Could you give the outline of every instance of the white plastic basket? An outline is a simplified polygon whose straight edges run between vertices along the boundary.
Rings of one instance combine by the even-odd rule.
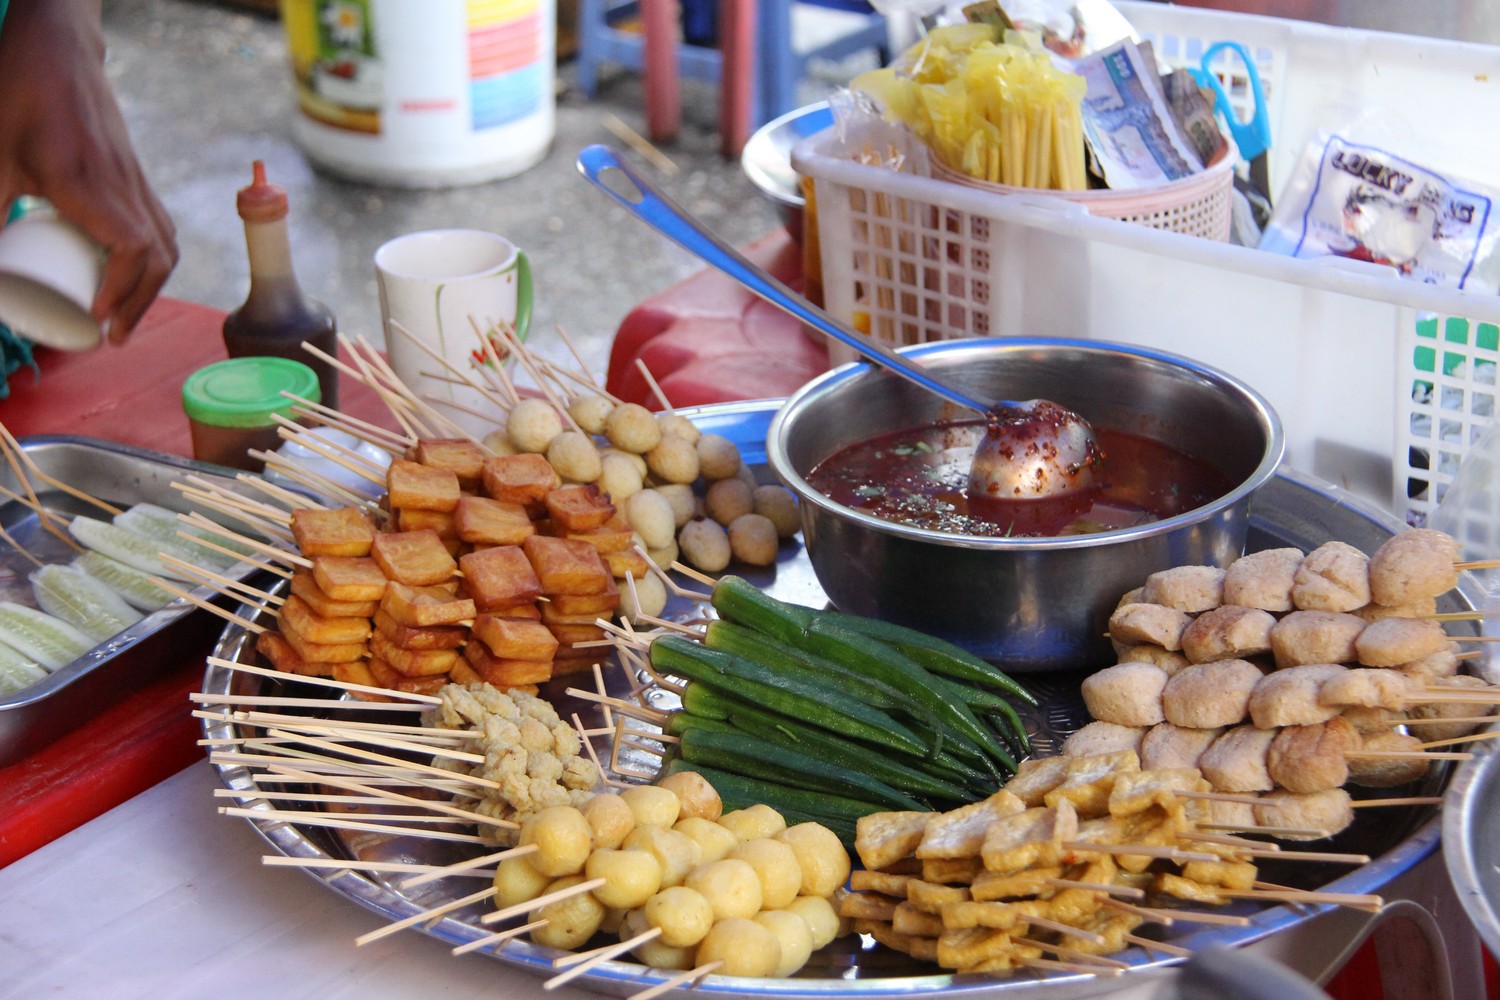
[[[1289,462],[1419,522],[1441,498],[1463,454],[1493,417],[1500,346],[1500,299],[1404,281],[1382,266],[1346,259],[1297,260],[1089,215],[1081,206],[1041,194],[1001,195],[836,158],[831,130],[803,141],[793,152],[794,167],[814,182],[825,302],[829,311],[893,345],[958,337],[1022,335],[1069,336],[1136,343],[1188,356],[1231,372],[1268,396],[1284,421]],[[1236,39],[1251,51],[1265,87],[1273,131],[1271,190],[1280,190],[1329,104],[1359,101],[1411,125],[1429,162],[1455,174],[1500,183],[1500,131],[1487,126],[1500,118],[1500,48],[1330,27],[1271,18],[1119,0],[1119,7],[1167,63],[1193,66],[1213,42]]]

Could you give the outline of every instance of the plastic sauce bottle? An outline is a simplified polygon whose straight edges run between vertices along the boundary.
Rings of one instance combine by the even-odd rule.
[[[317,374],[324,406],[338,407],[337,372],[328,362],[321,360],[300,346],[306,340],[331,356],[336,356],[336,322],[327,307],[303,294],[294,273],[287,226],[288,202],[285,189],[267,182],[263,160],[253,162],[253,183],[237,192],[237,211],[244,223],[249,261],[250,286],[246,301],[226,318],[222,328],[225,345],[230,358],[261,356],[286,358],[309,365]]]

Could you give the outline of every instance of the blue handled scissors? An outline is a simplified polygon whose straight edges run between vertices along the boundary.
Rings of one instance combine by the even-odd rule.
[[[1226,41],[1213,44],[1203,53],[1199,69],[1191,70],[1195,79],[1200,85],[1211,87],[1216,95],[1216,110],[1220,113],[1244,160],[1250,165],[1250,181],[1269,199],[1267,154],[1271,145],[1271,132],[1265,96],[1257,67],[1246,48],[1238,42]],[[1243,63],[1253,102],[1252,117],[1247,121],[1239,119],[1218,74],[1211,68],[1214,59],[1220,52],[1232,52]]]

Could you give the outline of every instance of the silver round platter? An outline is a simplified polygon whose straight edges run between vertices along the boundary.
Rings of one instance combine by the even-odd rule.
[[[947,998],[1003,995],[1061,1000],[1120,990],[1122,978],[1056,973],[1001,978],[949,974],[852,935],[815,954],[799,975],[781,980],[712,976],[667,994],[728,998],[859,998],[917,994]],[[1314,849],[1368,855],[1372,860],[1360,866],[1262,861],[1262,878],[1268,882],[1338,893],[1373,894],[1437,851],[1443,822],[1434,806],[1403,806],[1356,811],[1356,822],[1332,840],[1319,842]],[[1332,538],[1369,552],[1403,526],[1393,516],[1329,484],[1285,470],[1258,493],[1252,506],[1248,550],[1294,545],[1307,551]],[[300,826],[269,818],[249,820],[275,853],[297,858],[338,858],[448,865],[480,854],[482,848],[424,839]],[[401,876],[329,868],[305,870],[329,889],[391,921],[410,918],[474,892],[474,879],[448,878],[409,889],[400,887]],[[1249,918],[1244,927],[1179,923],[1159,930],[1160,941],[1194,950],[1247,945],[1272,935],[1293,933],[1331,909],[1325,905],[1268,906],[1243,901],[1218,910]],[[1020,708],[1036,755],[1054,755],[1064,737],[1089,720],[1078,691],[1082,673],[1019,676],[1038,698],[1038,708]],[[765,463],[765,437],[779,399],[679,410],[704,430],[732,439],[763,481],[775,481]],[[785,541],[775,567],[741,574],[776,597],[817,607],[827,603],[798,540]],[[326,697],[325,691],[210,664],[202,685],[205,693]],[[608,961],[574,981],[604,995],[629,996],[664,982],[672,974],[627,961]],[[458,947],[495,931],[479,921],[487,905],[481,902],[411,928]],[[549,978],[558,952],[518,939],[479,953]],[[540,691],[566,719],[576,710],[588,727],[599,723],[598,705],[566,694],[567,687],[592,687],[590,675],[577,674],[552,681]],[[239,804],[255,809],[275,809],[275,796],[253,783],[253,771],[245,765],[216,765],[222,785],[241,794]],[[1171,974],[1172,959],[1137,947],[1114,956],[1131,965],[1124,978],[1139,984]],[[250,631],[231,624],[220,639],[214,656],[233,662],[259,663]],[[1379,797],[1439,795],[1448,781],[1448,767],[1439,763],[1421,783],[1376,791]],[[208,719],[204,736],[215,740],[245,735],[233,721]],[[665,616],[683,621],[701,614],[701,606],[675,597]],[[609,689],[623,691],[635,680],[616,666],[604,670]],[[1474,605],[1459,591],[1444,597],[1439,610],[1464,610]],[[267,614],[264,605],[246,603],[237,613],[253,621]],[[1500,868],[1491,865],[1487,883],[1494,898],[1500,898]],[[359,702],[351,702],[338,718],[360,719]],[[654,690],[652,701],[670,707],[670,694]],[[1485,783],[1493,789],[1496,766],[1486,766]],[[379,811],[352,807],[373,820]],[[634,768],[642,763],[621,751]]]

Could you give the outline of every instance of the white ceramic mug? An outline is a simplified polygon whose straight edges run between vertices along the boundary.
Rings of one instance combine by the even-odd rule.
[[[435,409],[472,433],[481,436],[504,422],[493,401],[468,386],[454,383],[455,376],[411,341],[416,338],[458,370],[470,374],[475,356],[482,356],[478,330],[487,330],[491,323],[510,322],[520,338],[525,339],[532,308],[531,271],[526,255],[502,236],[478,230],[449,229],[418,232],[392,239],[380,247],[374,256],[387,351],[394,372],[419,396],[455,404],[449,407],[434,402]]]
[[[0,322],[10,326],[13,331],[39,343],[64,350],[83,351],[99,346],[103,332],[89,312],[103,274],[103,255],[97,246],[77,227],[57,215],[50,205],[27,198],[17,216],[0,230]]]

